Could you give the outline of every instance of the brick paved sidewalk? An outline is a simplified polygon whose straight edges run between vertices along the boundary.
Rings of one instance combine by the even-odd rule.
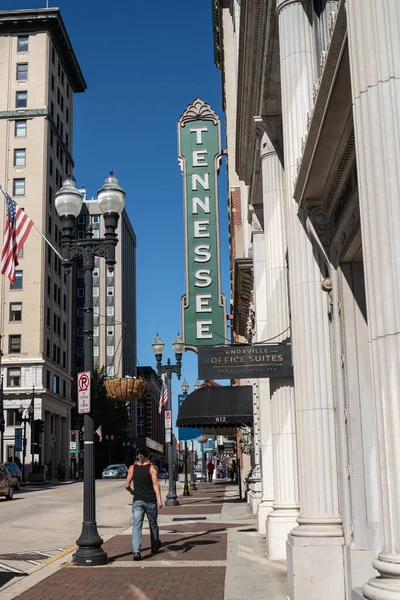
[[[245,597],[259,600],[257,595],[252,594],[252,587],[247,578],[246,569],[231,568],[232,573],[227,577],[228,556],[243,563],[237,542],[228,549],[229,536],[251,536],[259,544],[259,536],[254,531],[254,519],[244,503],[238,503],[233,496],[238,489],[221,483],[211,485],[200,483],[197,491],[193,490],[189,497],[179,498],[180,505],[176,507],[164,507],[160,512],[160,537],[163,546],[157,555],[151,555],[148,527],[143,529],[142,561],[132,561],[131,528],[109,539],[103,546],[109,557],[109,565],[102,567],[76,567],[70,562],[72,556],[46,573],[46,567],[36,573],[36,579],[28,589],[29,581],[19,582],[5,590],[4,600],[135,600],[185,600],[189,598],[200,598],[206,600],[235,600]],[[280,587],[286,578],[284,565],[278,565],[277,575]],[[259,599],[272,598],[276,600],[286,600],[285,593],[267,597],[263,592]],[[238,584],[230,585],[227,595],[227,580],[238,576]],[[267,566],[268,561],[262,555],[256,559]],[[224,513],[229,517],[231,512],[234,518],[225,522]],[[253,589],[264,588],[253,581]],[[242,593],[239,579],[244,585]],[[24,591],[20,588],[21,584],[25,584]],[[225,490],[230,497],[226,499]],[[255,568],[260,571],[260,564]]]

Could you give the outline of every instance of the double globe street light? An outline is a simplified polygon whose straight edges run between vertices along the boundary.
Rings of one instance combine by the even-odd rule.
[[[124,209],[125,193],[111,171],[103,186],[99,190],[97,198],[103,216],[105,233],[103,238],[94,238],[91,224],[87,226],[85,239],[77,239],[73,237],[76,219],[81,211],[83,199],[72,178],[68,178],[55,195],[55,207],[61,219],[61,245],[64,270],[69,273],[74,259],[83,259],[85,304],[84,309],[84,370],[92,375],[93,367],[93,274],[96,257],[103,257],[108,267],[112,272],[115,264],[115,248],[118,242],[116,231],[120,215]],[[94,435],[93,402],[90,398],[90,412],[84,414],[84,468],[83,491],[83,519],[81,535],[76,542],[78,549],[73,557],[74,563],[80,566],[92,566],[107,564],[107,555],[101,547],[103,541],[97,531],[95,502]]]
[[[171,384],[172,374],[175,373],[179,380],[181,376],[182,355],[185,349],[185,345],[182,337],[178,334],[172,345],[173,351],[177,360],[174,366],[168,357],[167,364],[162,365],[162,355],[164,351],[165,345],[157,334],[152,346],[153,351],[155,355],[158,375],[166,374],[167,396],[167,405],[166,410],[170,411],[171,417],[171,426],[172,424],[172,409]],[[176,485],[174,467],[172,426],[171,430],[166,438],[166,442],[168,455],[168,472],[169,488],[165,504],[167,506],[174,506],[179,505],[179,501],[177,500]]]

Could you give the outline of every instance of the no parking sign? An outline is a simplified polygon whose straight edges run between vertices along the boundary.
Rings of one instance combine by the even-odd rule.
[[[81,414],[90,413],[91,407],[90,397],[91,395],[91,376],[90,372],[83,372],[78,374],[77,380],[78,390],[78,413]]]

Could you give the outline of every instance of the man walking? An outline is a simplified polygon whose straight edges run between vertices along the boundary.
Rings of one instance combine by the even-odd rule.
[[[212,480],[213,474],[215,467],[214,463],[210,460],[207,464],[206,469],[207,467],[208,479],[208,483],[212,484]]]
[[[133,518],[132,540],[133,560],[138,561],[142,559],[140,554],[142,537],[142,530],[144,517],[145,513],[149,521],[151,544],[151,553],[156,554],[161,546],[159,535],[159,529],[157,521],[158,511],[163,505],[158,478],[157,468],[149,462],[149,452],[145,446],[139,449],[137,462],[129,467],[128,473],[125,485],[126,489],[133,495],[133,502],[132,506]],[[133,490],[130,484],[133,483]]]

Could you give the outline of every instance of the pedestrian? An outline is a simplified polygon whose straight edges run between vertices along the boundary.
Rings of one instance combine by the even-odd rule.
[[[58,480],[61,482],[65,481],[66,471],[66,464],[64,460],[61,460],[59,463],[57,468]]]
[[[225,478],[225,471],[223,463],[220,461],[218,465],[218,477],[221,479]]]
[[[163,506],[158,478],[158,469],[149,462],[149,450],[145,447],[141,447],[138,452],[138,459],[135,464],[130,466],[128,472],[125,487],[133,496],[132,510],[133,516],[132,541],[133,560],[137,561],[141,560],[141,553],[142,530],[144,517],[145,513],[148,519],[150,528],[151,550],[151,554],[157,554],[161,546],[161,542],[159,538],[159,529],[157,521],[158,513],[158,509]],[[133,490],[130,484],[133,483]]]
[[[235,460],[232,460],[231,470],[230,471],[230,475],[231,483],[235,482],[234,481],[235,476],[237,471],[237,465]]]
[[[207,464],[206,469],[207,469],[208,477],[208,483],[212,483],[213,472],[214,472],[215,467],[214,463],[210,460]]]

